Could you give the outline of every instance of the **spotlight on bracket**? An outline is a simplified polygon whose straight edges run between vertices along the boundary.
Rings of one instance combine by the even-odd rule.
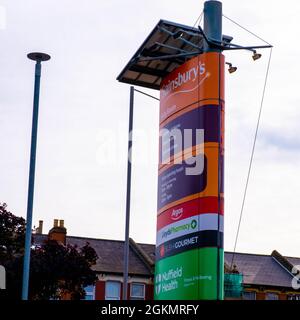
[[[230,73],[234,73],[237,69],[237,67],[232,66],[232,64],[228,62],[225,63],[229,66],[228,71]]]
[[[261,58],[262,54],[260,54],[255,51],[253,53],[252,59],[253,57],[254,62],[255,61]]]
[[[177,39],[183,36],[183,32],[180,30],[177,31],[177,32],[173,34],[173,38],[176,39]]]

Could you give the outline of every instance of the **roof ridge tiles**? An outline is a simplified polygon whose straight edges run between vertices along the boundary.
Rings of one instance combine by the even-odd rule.
[[[141,259],[143,263],[144,263],[149,270],[149,271],[153,272],[154,262],[148,254],[142,249],[140,245],[135,242],[132,238],[129,238],[129,244],[130,246]]]

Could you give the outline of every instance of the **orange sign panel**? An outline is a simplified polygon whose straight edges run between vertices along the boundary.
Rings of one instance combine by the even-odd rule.
[[[224,79],[219,79],[219,74],[223,76],[223,70],[219,71],[219,66],[224,67],[224,56],[214,52],[209,52],[200,55],[188,61],[168,75],[163,81],[161,85],[160,96],[160,122],[164,121],[175,113],[187,107],[192,104],[206,100],[211,100],[210,104],[220,105],[220,100],[224,100],[224,87],[217,85]]]

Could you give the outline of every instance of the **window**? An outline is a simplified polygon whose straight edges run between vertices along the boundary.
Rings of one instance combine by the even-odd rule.
[[[120,300],[121,284],[120,282],[114,281],[107,281],[105,284],[105,300]]]
[[[243,294],[243,300],[256,300],[256,292],[250,291],[244,291]]]
[[[92,285],[88,286],[84,288],[86,294],[84,300],[94,300],[94,293],[95,287]]]
[[[266,300],[278,300],[279,298],[277,293],[268,292],[270,293],[266,293]]]
[[[2,289],[6,289],[6,271],[4,266],[0,265],[0,290]]]
[[[300,300],[300,295],[294,294],[292,295],[288,295],[287,298],[289,300]]]
[[[145,298],[145,284],[139,283],[131,283],[130,299],[133,300],[144,300]]]

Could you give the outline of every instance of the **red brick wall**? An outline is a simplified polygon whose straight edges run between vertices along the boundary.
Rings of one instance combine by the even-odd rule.
[[[148,285],[146,285],[145,291],[146,289],[145,296],[145,300],[153,300],[154,298],[154,285],[150,284]]]
[[[48,236],[49,240],[54,240],[58,242],[60,242],[64,244],[66,244],[66,234],[61,232],[50,232]]]
[[[105,298],[105,281],[97,281],[95,287],[95,300],[104,300]]]
[[[256,295],[256,300],[265,300],[265,293],[263,292],[257,292]]]
[[[280,295],[279,293],[279,300],[287,300],[287,295],[285,293],[281,293]]]

